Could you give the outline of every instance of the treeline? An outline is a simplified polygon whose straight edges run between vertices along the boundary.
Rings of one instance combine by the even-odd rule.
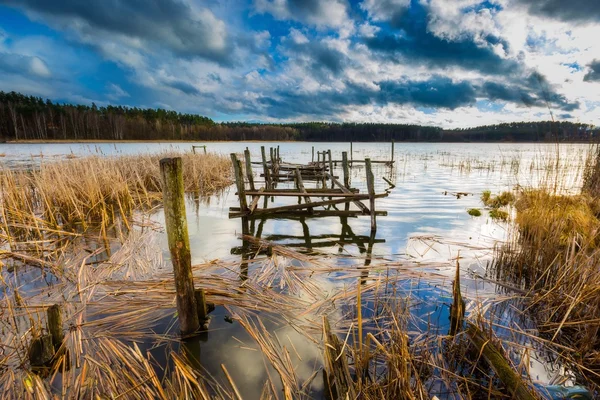
[[[229,141],[259,140],[334,141],[426,141],[430,142],[451,141],[587,141],[599,135],[599,130],[590,125],[566,122],[522,122],[493,125],[467,129],[445,130],[437,127],[408,124],[342,123],[325,123],[321,122],[278,124],[263,124],[239,122],[216,123],[208,117],[192,114],[185,114],[162,109],[146,109],[110,105],[103,107],[54,103],[49,100],[12,92],[0,92],[0,139],[5,141],[20,140],[177,140],[200,141],[216,140]]]

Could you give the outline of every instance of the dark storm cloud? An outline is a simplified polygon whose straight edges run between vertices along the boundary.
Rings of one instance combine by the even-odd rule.
[[[172,88],[180,91],[185,94],[189,95],[193,95],[196,96],[201,94],[200,90],[199,90],[195,87],[189,83],[182,80],[175,80],[173,81],[165,82],[165,86],[166,85]]]
[[[571,22],[577,21],[586,22],[596,22],[600,21],[600,1],[596,0],[515,0],[515,3],[525,5],[531,14],[536,15],[540,15],[560,20]]]
[[[226,61],[230,50],[225,27],[209,10],[195,11],[189,5],[177,0],[111,0],[90,2],[85,0],[0,0],[0,3],[15,7],[42,15],[46,18],[58,18],[65,24],[81,29],[87,29],[86,33],[90,35],[98,34],[94,29],[141,39],[165,48],[180,56],[191,57],[201,57],[221,62]],[[85,22],[89,28],[73,24],[73,17]]]
[[[454,81],[446,77],[435,75],[424,81],[405,80],[393,81],[384,81],[379,83],[379,90],[350,83],[346,83],[345,89],[341,91],[323,91],[309,94],[299,93],[295,90],[279,90],[270,95],[266,95],[258,99],[257,106],[248,104],[246,111],[254,113],[259,112],[274,118],[291,119],[309,115],[316,117],[327,118],[342,113],[346,107],[372,105],[380,106],[393,105],[404,105],[452,110],[461,107],[473,106],[479,99],[487,99],[493,101],[504,101],[523,106],[550,107],[554,110],[571,111],[579,107],[579,103],[571,103],[559,94],[528,86],[529,82],[525,80],[521,85],[487,82]]]
[[[472,104],[475,102],[476,93],[475,89],[470,83],[465,81],[456,82],[444,77],[434,76],[427,81],[417,82],[411,82],[403,83],[391,81],[384,82],[379,85],[381,89],[379,99],[381,103],[410,104],[418,106],[446,108],[451,109]]]
[[[600,60],[595,60],[592,62],[587,66],[591,69],[590,70],[584,77],[584,81],[589,82],[593,82],[600,81]]]
[[[338,50],[330,47],[325,42],[314,40],[302,43],[298,43],[291,41],[287,41],[285,48],[280,48],[280,51],[288,56],[289,60],[295,64],[304,64],[310,74],[322,80],[328,80],[331,74],[338,77],[346,68],[350,62],[347,56]]]
[[[477,70],[489,74],[509,74],[519,69],[519,64],[513,60],[504,59],[494,52],[491,47],[499,44],[506,49],[508,45],[504,40],[490,35],[485,38],[487,46],[483,47],[468,39],[452,41],[437,37],[428,28],[428,13],[426,7],[414,1],[410,8],[406,10],[394,25],[395,31],[383,30],[377,35],[365,40],[368,47],[388,59],[398,62],[424,64],[436,67],[456,66],[469,70]]]
[[[475,103],[477,94],[476,88],[466,81],[454,82],[447,78],[438,76],[434,76],[425,81],[386,81],[379,84],[379,90],[347,83],[344,91],[325,91],[314,94],[306,94],[293,91],[278,91],[270,96],[264,96],[259,99],[260,110],[270,116],[280,118],[293,118],[308,115],[326,117],[338,114],[348,106],[362,106],[370,104],[381,106],[390,105],[407,105],[454,109],[458,107],[470,105]],[[254,112],[258,109],[250,109]]]

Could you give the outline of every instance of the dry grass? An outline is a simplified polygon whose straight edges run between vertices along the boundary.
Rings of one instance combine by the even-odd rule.
[[[514,238],[508,244],[499,249],[495,264],[496,279],[513,281],[528,292],[530,299],[529,310],[537,323],[541,336],[562,346],[562,354],[577,371],[596,382],[600,381],[600,277],[600,254],[598,234],[600,230],[600,199],[593,196],[596,178],[600,170],[595,163],[588,163],[584,173],[585,179],[582,194],[568,195],[560,194],[548,189],[527,189],[520,192],[514,205],[516,210]]]
[[[104,157],[94,156],[57,162],[43,163],[40,168],[32,171],[17,171],[5,170],[0,172],[0,185],[2,189],[2,209],[4,220],[30,226],[38,219],[55,227],[74,224],[105,226],[114,221],[117,215],[129,216],[133,210],[155,206],[162,199],[159,163],[160,158],[179,156],[183,158],[185,191],[201,196],[210,194],[231,184],[230,161],[225,157],[211,154],[203,155],[195,155],[191,153],[165,153],[130,156]]]

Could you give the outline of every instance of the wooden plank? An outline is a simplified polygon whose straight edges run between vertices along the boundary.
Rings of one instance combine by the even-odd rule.
[[[307,210],[303,210],[287,212],[279,212],[271,215],[265,214],[258,215],[243,213],[236,207],[231,207],[229,214],[229,218],[234,218],[245,217],[252,221],[257,219],[262,220],[298,220],[301,218],[314,218],[339,217],[356,218],[360,216],[371,215],[369,214],[365,214],[359,210],[313,210],[312,214]],[[387,211],[376,211],[376,216],[386,216],[388,215]]]
[[[330,178],[334,184],[338,186],[342,192],[346,194],[351,194],[350,190],[343,186],[336,178],[337,177],[330,176]],[[370,209],[361,202],[356,200],[353,200],[353,203],[359,207],[364,213],[370,214]]]
[[[258,202],[261,196],[260,194],[256,195],[254,195],[253,198],[252,202],[249,208],[249,212],[252,213],[256,208],[258,204]],[[264,192],[264,187],[261,187],[258,192],[259,193],[260,193]]]
[[[359,196],[368,199],[368,194],[363,194],[348,192],[341,193],[328,189],[327,191],[321,192],[309,192],[311,191],[302,192],[297,190],[288,192],[270,191],[252,191],[245,192],[246,195],[251,196],[270,196],[293,197],[305,196],[316,197],[322,197],[353,198]],[[302,194],[306,192],[306,195]]]
[[[309,204],[311,203],[310,195],[308,195],[308,194],[304,186],[304,185],[301,174],[298,168],[295,172],[296,176],[296,183],[300,192],[306,194],[304,197],[306,203]]]

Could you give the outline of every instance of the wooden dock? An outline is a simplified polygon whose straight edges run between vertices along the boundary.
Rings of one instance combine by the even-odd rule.
[[[231,154],[239,203],[239,207],[230,207],[229,218],[261,219],[266,217],[275,218],[290,218],[347,217],[371,216],[371,230],[376,231],[376,216],[387,214],[375,210],[375,200],[387,196],[388,192],[376,193],[372,168],[374,161],[368,158],[359,161],[364,163],[367,187],[367,193],[360,193],[359,189],[350,187],[350,169],[352,165],[346,152],[342,152],[341,167],[342,178],[334,173],[335,165],[331,155],[331,150],[317,152],[317,160],[306,164],[285,163],[280,156],[279,147],[269,149],[269,159],[267,159],[265,147],[261,145],[261,161],[252,161],[249,149],[244,150],[244,167],[235,153]],[[297,198],[297,204],[268,207],[268,199],[281,198]],[[264,185],[258,189],[254,177],[252,165],[262,165],[262,173],[258,175],[264,179]],[[282,182],[293,182],[295,188],[278,189],[277,185]],[[263,208],[258,206],[263,197]],[[344,210],[337,208],[344,204]],[[309,182],[314,187],[307,187]],[[356,207],[351,210],[351,203]],[[392,161],[384,161],[391,165]]]

